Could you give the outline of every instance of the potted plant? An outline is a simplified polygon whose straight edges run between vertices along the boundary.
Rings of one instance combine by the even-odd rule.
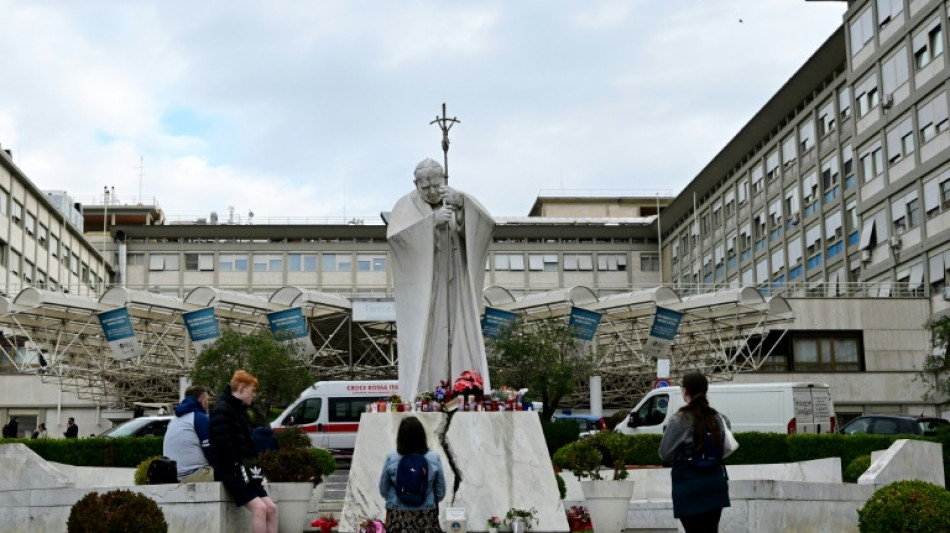
[[[457,396],[473,396],[476,401],[481,399],[484,389],[483,380],[481,376],[473,370],[468,370],[462,372],[459,378],[454,382],[453,389],[453,393]]]
[[[598,469],[586,480],[581,480],[581,486],[590,511],[592,524],[595,531],[620,531],[626,527],[627,512],[632,498],[634,486],[633,481],[627,481],[626,458],[633,452],[634,442],[632,436],[609,432],[601,432],[578,441],[579,446],[592,448],[598,456]],[[612,479],[603,479],[599,471],[599,467],[605,457],[610,457],[610,464],[606,465],[612,468]]]
[[[505,522],[511,529],[512,533],[523,533],[531,529],[532,522],[538,523],[536,508],[525,509],[515,508],[510,508],[507,512]]]
[[[502,524],[502,520],[500,517],[492,515],[487,520],[487,525],[489,533],[498,533],[498,528],[500,528]]]
[[[566,512],[569,525],[571,532],[586,531],[592,531],[593,529],[590,515],[587,509],[583,506],[571,506],[569,510]]]
[[[321,485],[323,472],[320,457],[312,452],[308,438],[304,435],[302,440],[294,434],[280,436],[281,447],[276,450],[267,450],[260,455],[260,462],[263,475],[267,481],[267,489],[269,494],[279,506],[278,521],[278,529],[281,533],[288,532],[298,533],[307,525],[306,518],[309,504],[314,495],[314,487]],[[301,432],[297,430],[287,430],[281,433]]]
[[[147,533],[167,533],[168,525],[160,508],[156,502],[145,495],[125,490],[114,490],[101,494],[91,491],[72,506],[67,522],[67,533],[92,533],[104,531],[133,531]]]

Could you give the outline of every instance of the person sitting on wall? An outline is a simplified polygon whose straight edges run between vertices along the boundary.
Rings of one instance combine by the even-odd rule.
[[[210,420],[208,414],[209,391],[203,387],[191,386],[185,392],[185,398],[175,409],[175,418],[170,421],[164,437],[163,448],[163,455],[177,462],[177,478],[181,483],[196,482],[214,482],[212,463],[213,459],[210,441]]]

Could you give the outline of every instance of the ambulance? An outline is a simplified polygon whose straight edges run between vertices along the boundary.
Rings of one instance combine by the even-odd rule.
[[[335,451],[340,456],[350,455],[354,447],[361,414],[365,412],[367,404],[384,399],[399,393],[398,381],[320,381],[303,391],[297,400],[293,403],[277,418],[270,425],[277,432],[289,428],[298,428],[308,435],[314,446]]]

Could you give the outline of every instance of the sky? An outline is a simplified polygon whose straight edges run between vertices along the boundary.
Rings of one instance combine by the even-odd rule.
[[[83,203],[101,203],[104,187],[114,188],[119,203],[157,202],[170,220],[190,220],[217,212],[221,220],[287,222],[378,218],[412,188],[412,170],[426,156],[442,161],[441,130],[431,123],[447,103],[447,114],[460,120],[450,131],[449,185],[471,193],[495,216],[525,216],[540,192],[590,192],[657,195],[678,193],[840,25],[847,3],[798,0],[433,0],[103,1],[0,0],[0,144],[40,190],[64,190]]]

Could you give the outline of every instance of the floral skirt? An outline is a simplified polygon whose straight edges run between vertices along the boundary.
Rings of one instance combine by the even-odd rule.
[[[438,508],[427,510],[387,510],[386,533],[441,533],[442,529],[439,520]]]

